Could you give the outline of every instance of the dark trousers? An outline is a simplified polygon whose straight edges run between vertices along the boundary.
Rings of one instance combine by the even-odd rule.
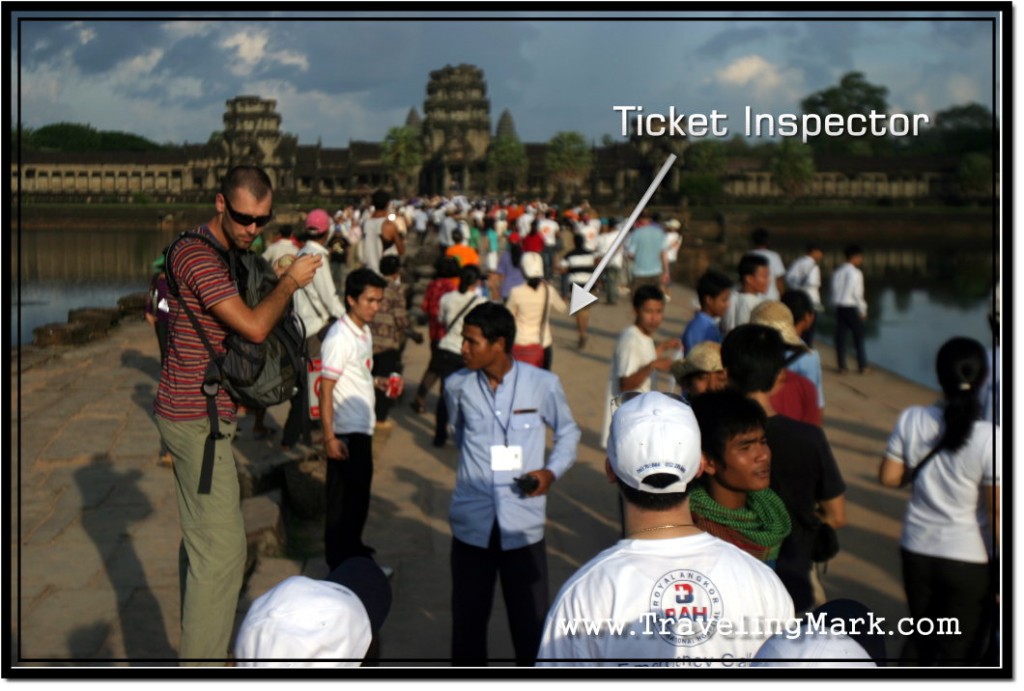
[[[864,323],[856,307],[836,307],[835,347],[839,370],[846,370],[846,335],[848,331],[852,335],[857,356],[859,370],[863,371],[867,366],[867,361],[864,343]]]
[[[510,627],[517,666],[531,666],[535,663],[548,607],[548,573],[544,540],[525,547],[505,551],[501,550],[499,529],[496,521],[492,528],[489,544],[486,549],[473,546],[453,538],[451,557],[452,585],[452,660],[455,665],[485,665],[487,658],[487,631],[494,595],[496,576],[500,577]]]
[[[393,373],[402,373],[401,352],[397,349],[390,349],[375,354],[373,358],[372,376],[386,377]],[[375,414],[377,422],[382,422],[386,421],[394,401],[386,396],[384,391],[375,388]]]
[[[989,620],[992,614],[993,592],[992,570],[988,563],[969,563],[917,554],[901,549],[901,556],[904,585],[910,612],[916,623],[923,618],[930,618],[938,626],[937,618],[955,618],[959,624],[960,635],[915,635],[908,638],[901,657],[912,659],[903,664],[926,666],[972,666],[980,664],[988,642]]]
[[[325,553],[328,566],[331,571],[347,558],[354,556],[369,556],[368,548],[362,543],[362,534],[368,515],[373,470],[372,449],[372,435],[354,433],[337,436],[348,446],[348,458],[340,461],[327,460],[326,490]]]

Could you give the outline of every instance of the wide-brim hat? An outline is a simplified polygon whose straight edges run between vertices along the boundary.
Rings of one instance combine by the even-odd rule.
[[[789,348],[793,348],[804,351],[809,350],[808,346],[804,343],[795,330],[793,314],[789,307],[781,302],[773,300],[765,300],[756,306],[752,311],[750,317],[750,323],[767,326],[779,332],[785,345]]]
[[[723,371],[724,369],[721,358],[721,345],[713,341],[706,341],[693,346],[686,355],[685,359],[674,361],[671,366],[671,373],[677,382],[681,383],[687,376],[697,373],[707,373]]]

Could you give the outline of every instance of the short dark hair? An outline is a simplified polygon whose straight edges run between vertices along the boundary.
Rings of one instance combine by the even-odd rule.
[[[379,266],[380,268],[380,274],[383,276],[390,276],[396,273],[398,273],[401,268],[401,260],[399,256],[393,255],[385,255],[380,260]]]
[[[771,390],[785,362],[785,345],[778,331],[770,327],[754,324],[744,324],[733,329],[728,333],[722,343],[721,354],[723,366],[727,371],[730,385],[746,394],[754,392],[767,392]]]
[[[732,288],[733,282],[727,275],[715,269],[709,269],[698,279],[696,287],[699,301],[703,307],[704,298],[709,297],[714,298],[720,295],[724,291]]]
[[[759,267],[768,267],[769,263],[768,259],[762,255],[754,253],[748,253],[743,256],[737,266],[737,271],[741,281],[746,276],[755,274]]]
[[[850,244],[845,248],[844,252],[846,259],[850,259],[855,256],[859,255],[863,255],[863,250],[860,245],[854,244]]]
[[[463,240],[463,235],[460,229],[454,229],[451,234],[451,238],[454,243],[457,244]]]
[[[229,198],[231,193],[238,189],[243,188],[250,192],[256,200],[261,201],[273,192],[273,187],[268,175],[263,169],[253,165],[239,165],[230,169],[222,180],[221,193],[224,197]]]
[[[284,224],[279,227],[278,232],[282,238],[291,238],[294,230],[292,225],[288,224]]]
[[[452,256],[443,256],[438,258],[435,267],[436,271],[435,276],[439,278],[455,278],[459,276],[460,270],[460,266],[457,259]]]
[[[806,253],[809,254],[815,251],[823,251],[821,244],[815,241],[809,241],[806,245]]]
[[[390,196],[384,189],[378,189],[371,195],[371,202],[377,212],[386,209],[390,202]]]
[[[481,273],[477,265],[473,264],[461,267],[460,274],[459,292],[464,293],[473,288],[480,281]]]
[[[813,305],[810,297],[804,290],[794,289],[784,291],[779,300],[788,307],[793,315],[794,324],[798,324],[807,314],[813,312]]]
[[[494,343],[500,338],[504,338],[505,353],[511,353],[514,344],[516,332],[515,318],[505,306],[497,303],[488,301],[473,308],[465,317],[463,321],[463,326],[475,326],[480,329],[485,339],[490,343]]]
[[[617,485],[625,501],[641,509],[649,511],[665,511],[677,508],[688,498],[692,482],[688,484],[687,489],[682,492],[664,493],[645,492],[629,486],[616,476]],[[679,479],[676,475],[667,473],[660,473],[646,477],[643,482],[654,487],[664,487]]]
[[[351,298],[355,301],[359,299],[367,287],[374,287],[382,289],[387,288],[387,281],[381,276],[369,268],[361,268],[353,271],[347,275],[345,282],[345,303],[346,313],[352,309],[346,298]]]
[[[659,287],[652,285],[643,285],[635,289],[632,300],[633,306],[635,310],[639,310],[646,301],[655,300],[664,303],[665,299],[664,293]]]
[[[763,245],[767,245],[769,234],[768,230],[762,227],[755,228],[752,233],[752,242],[755,246],[759,247]]]
[[[702,451],[707,458],[724,465],[725,447],[730,439],[755,429],[765,429],[767,421],[766,415],[761,405],[737,390],[728,388],[720,391],[709,391],[691,400],[691,407],[699,425]]]

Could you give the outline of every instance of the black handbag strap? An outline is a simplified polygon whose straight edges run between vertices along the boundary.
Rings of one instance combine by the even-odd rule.
[[[544,335],[548,327],[548,312],[549,306],[550,288],[546,282],[542,282],[544,289],[544,308],[542,314],[542,318],[540,332],[541,335],[540,342],[543,347]]]
[[[939,446],[937,445],[924,457],[918,465],[914,467],[908,478],[905,472],[903,481],[901,483],[901,487],[908,484],[913,485],[921,472],[932,459],[937,455],[940,450]]]
[[[462,316],[476,303],[476,295],[473,295],[471,299],[467,303],[447,326],[446,328],[446,332],[450,332],[455,323],[457,323]]]

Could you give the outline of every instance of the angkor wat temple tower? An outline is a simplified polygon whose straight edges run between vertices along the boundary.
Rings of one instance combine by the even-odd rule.
[[[456,67],[448,66],[430,73],[424,109],[425,117],[422,127],[424,142],[424,166],[421,181],[422,193],[483,192],[485,187],[484,163],[490,140],[490,103],[486,96],[486,85],[481,68],[463,64]]]

